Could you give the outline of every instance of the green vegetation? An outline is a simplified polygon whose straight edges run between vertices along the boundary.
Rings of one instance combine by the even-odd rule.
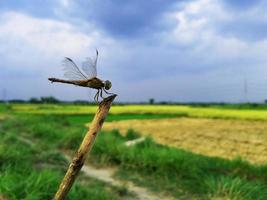
[[[9,119],[4,121],[0,121],[0,133],[1,137],[0,144],[0,197],[4,197],[10,200],[22,200],[20,199],[30,200],[51,199],[56,191],[61,180],[68,165],[64,156],[56,147],[58,144],[56,143],[57,135],[53,136],[52,128],[61,128],[51,121],[56,118],[50,118],[48,122],[43,121],[40,123],[32,118],[25,117],[24,119]],[[74,185],[67,199],[85,199],[104,200],[111,199],[113,200],[120,199],[120,188],[114,188],[96,180],[79,177],[77,181]],[[49,118],[43,118],[43,120],[47,120]],[[51,126],[47,123],[53,123]],[[48,134],[44,133],[48,130]]]
[[[264,106],[260,109],[246,109],[231,105],[227,106],[215,106],[207,107],[171,105],[116,105],[111,108],[110,113],[115,115],[128,114],[135,114],[136,116],[141,114],[160,115],[176,115],[185,117],[204,118],[236,119],[255,120],[267,120],[267,110]],[[74,115],[81,114],[94,114],[96,110],[96,106],[90,105],[78,105],[56,104],[11,104],[9,107],[9,111],[13,113],[22,114],[50,114]]]
[[[249,103],[233,104],[201,104],[192,104],[189,106],[196,107],[208,107],[215,108],[228,109],[251,110],[267,110],[267,102],[266,100],[264,104],[254,103]]]
[[[131,180],[154,191],[159,191],[187,199],[193,198],[202,199],[209,199],[222,198],[236,200],[267,200],[267,166],[254,166],[238,158],[231,161],[218,158],[207,157],[182,150],[168,147],[157,144],[151,139],[147,139],[142,143],[129,147],[125,147],[125,141],[139,137],[135,132],[131,131],[124,137],[116,131],[108,133],[101,133],[98,137],[89,158],[91,163],[103,166],[110,165],[118,167],[117,178]],[[78,108],[72,107],[74,114],[78,109],[78,115],[40,115],[24,114],[14,115],[9,110],[9,117],[0,122],[0,133],[2,137],[0,141],[0,194],[9,199],[50,199],[57,188],[67,166],[66,160],[62,154],[62,150],[75,150],[79,145],[86,130],[84,123],[91,120],[92,115],[81,115]],[[88,180],[80,177],[71,192],[69,199],[120,199],[120,193],[109,186],[94,180]],[[138,115],[122,114],[110,115],[108,120],[116,120],[137,118],[166,117],[162,113],[155,115],[148,114]],[[48,112],[43,107],[41,111]]]
[[[130,148],[125,146],[124,143],[130,135],[132,139],[132,133],[130,132],[124,138],[116,131],[109,134],[103,134],[99,137],[93,150],[94,159],[98,159],[98,162],[109,163],[121,166],[117,176],[124,178],[131,179],[138,183],[151,188],[156,191],[161,190],[167,191],[178,197],[189,193],[195,196],[204,198],[211,195],[216,196],[224,195],[231,199],[267,199],[267,166],[253,166],[244,161],[237,159],[230,161],[218,158],[212,158],[199,155],[177,149],[167,147],[157,144],[148,138],[144,143],[138,144]]]

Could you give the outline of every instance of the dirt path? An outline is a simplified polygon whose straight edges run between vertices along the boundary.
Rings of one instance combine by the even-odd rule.
[[[87,163],[81,170],[86,176],[94,178],[114,186],[124,187],[126,186],[128,191],[135,194],[137,196],[134,198],[132,197],[127,199],[132,199],[132,200],[136,199],[145,200],[173,200],[176,198],[171,197],[161,194],[156,194],[149,191],[145,188],[137,186],[131,182],[129,181],[122,181],[114,178],[113,176],[116,171],[116,169],[112,168],[105,168],[97,169],[96,167],[92,166]],[[66,156],[67,160],[71,162],[71,158],[68,156]]]

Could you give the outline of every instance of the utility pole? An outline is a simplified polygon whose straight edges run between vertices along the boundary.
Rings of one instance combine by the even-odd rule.
[[[244,81],[244,102],[247,103],[248,103],[248,86],[247,79],[245,76]]]
[[[2,90],[2,99],[4,103],[7,103],[7,92],[5,88]]]

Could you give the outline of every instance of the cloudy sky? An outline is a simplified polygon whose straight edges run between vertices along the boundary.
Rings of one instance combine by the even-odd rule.
[[[18,0],[0,1],[0,98],[12,99],[16,98],[27,99],[34,97],[53,95],[62,100],[91,99],[94,95],[94,91],[69,85],[51,84],[47,81],[48,77],[63,77],[61,62],[65,56],[72,58],[79,66],[85,57],[95,56],[95,49],[99,49],[98,75],[102,80],[110,79],[113,84],[112,92],[119,94],[118,101],[147,101],[150,97],[158,101],[221,101],[233,102],[248,101],[262,101],[267,98],[267,1],[263,0],[152,0],[148,1],[136,0],[56,0]]]

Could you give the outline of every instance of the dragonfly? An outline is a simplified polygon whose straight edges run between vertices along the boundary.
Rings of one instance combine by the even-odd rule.
[[[85,87],[87,87],[98,90],[94,97],[95,102],[99,103],[99,96],[103,99],[104,99],[103,94],[103,90],[106,94],[110,95],[114,95],[106,90],[108,90],[112,87],[112,83],[108,80],[104,81],[98,78],[97,77],[97,64],[98,56],[99,54],[97,49],[96,51],[96,55],[94,59],[88,57],[83,63],[82,61],[82,70],[77,66],[73,60],[67,57],[64,58],[63,63],[64,77],[68,79],[49,78],[47,79],[53,83],[55,82],[71,84],[78,86]]]

